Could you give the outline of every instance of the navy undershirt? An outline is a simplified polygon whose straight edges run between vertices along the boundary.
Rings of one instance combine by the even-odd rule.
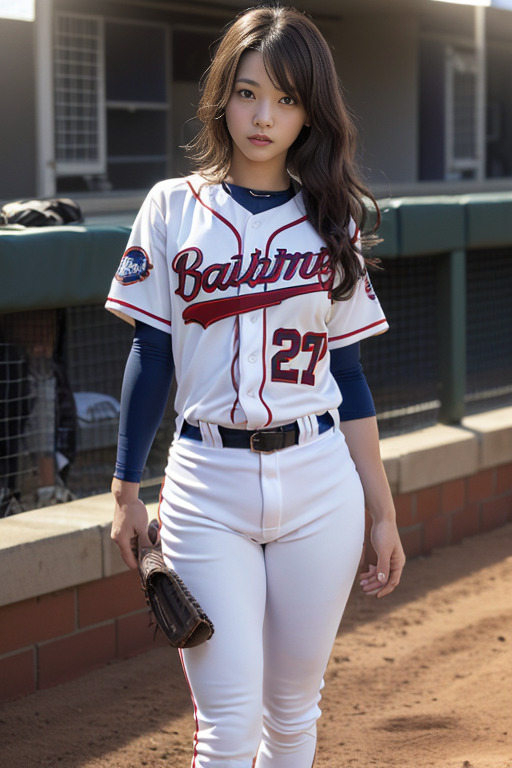
[[[291,184],[285,191],[268,191],[252,190],[229,183],[224,182],[222,186],[226,192],[231,195],[234,200],[254,215],[265,211],[283,204],[290,200],[295,194],[295,190]]]
[[[133,341],[126,365],[122,386],[118,446],[114,477],[130,482],[139,482],[156,432],[161,422],[169,394],[174,368],[171,335],[144,323],[136,321]],[[330,351],[330,369],[344,400],[339,407],[340,421],[348,421],[376,415],[373,400],[361,366],[359,342]],[[253,214],[259,213],[287,202],[295,193],[292,187],[287,190],[277,192],[251,191],[242,187],[224,183],[224,189],[233,196],[234,200]]]

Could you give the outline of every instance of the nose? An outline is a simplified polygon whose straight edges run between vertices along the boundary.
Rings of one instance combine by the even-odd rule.
[[[269,102],[265,100],[264,102],[263,100],[258,103],[257,109],[254,115],[253,120],[253,125],[260,127],[268,126],[272,125],[273,121],[272,112],[271,107]]]

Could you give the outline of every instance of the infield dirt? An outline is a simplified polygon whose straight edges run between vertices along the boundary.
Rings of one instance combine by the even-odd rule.
[[[363,596],[355,586],[326,673],[316,768],[512,768],[512,524],[407,563],[402,583],[393,595],[380,601]],[[112,665],[80,679],[4,705],[0,713],[0,768],[190,768],[194,725],[191,701],[175,651],[161,647],[147,654]]]

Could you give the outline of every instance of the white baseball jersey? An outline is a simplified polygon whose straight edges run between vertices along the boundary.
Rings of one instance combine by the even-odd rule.
[[[332,302],[330,293],[335,277],[330,269],[325,244],[306,218],[301,194],[274,209],[254,215],[234,201],[222,185],[209,185],[196,175],[187,178],[166,180],[155,185],[144,202],[134,224],[128,246],[113,281],[106,307],[129,320],[139,320],[171,334],[178,388],[175,407],[180,417],[195,425],[201,420],[229,427],[256,429],[285,424],[307,415],[337,408],[342,398],[330,371],[328,350],[350,344],[389,328],[367,275],[360,279],[350,300]]]

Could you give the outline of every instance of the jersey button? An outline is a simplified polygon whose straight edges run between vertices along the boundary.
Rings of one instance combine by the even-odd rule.
[[[253,354],[248,357],[249,362],[253,363],[256,362],[256,355]]]
[[[250,389],[247,393],[247,396],[253,398],[254,396],[254,392],[251,390]]]
[[[261,222],[257,220],[252,222],[252,227],[255,228],[255,229],[260,227]]]
[[[257,319],[258,318],[254,315],[252,315],[250,319],[252,323],[256,323]]]

